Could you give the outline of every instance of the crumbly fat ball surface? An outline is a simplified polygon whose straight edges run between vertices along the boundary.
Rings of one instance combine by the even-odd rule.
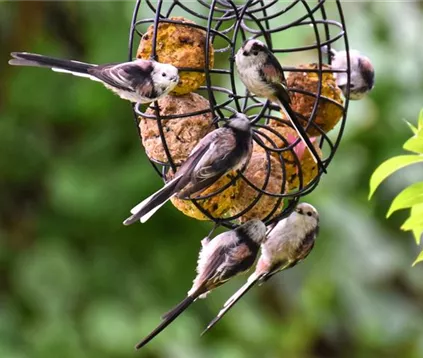
[[[314,122],[326,133],[334,128],[342,117],[343,113],[342,107],[324,98],[320,98],[318,108]],[[287,78],[288,88],[293,88],[307,91],[317,95],[318,90],[319,78],[317,72],[290,72]],[[297,92],[290,92],[291,102],[291,106],[294,111],[301,114],[306,118],[310,117],[316,100],[315,96]],[[322,72],[322,82],[321,97],[326,97],[342,105],[343,101],[342,92],[337,85],[333,74],[329,72]],[[317,136],[321,134],[319,130],[310,125],[307,132],[310,136]],[[308,64],[304,65],[300,65],[299,68],[310,69],[318,69],[318,64]],[[322,69],[330,69],[328,65],[323,65]],[[306,124],[304,120],[303,124],[304,128]]]
[[[233,205],[233,201],[238,194],[240,181],[236,180],[235,182],[222,192],[206,199],[198,200],[198,204],[204,209],[208,211],[214,218],[224,218]],[[200,220],[209,220],[209,218],[205,215],[195,206],[191,200],[185,200],[174,197],[170,199],[174,206],[183,213],[188,216]],[[236,176],[236,172],[233,171],[219,179],[219,180],[197,196],[203,196],[214,193],[227,184]]]
[[[302,177],[302,186],[303,188],[308,185],[311,181],[315,179],[318,174],[318,167],[313,158],[313,157],[307,148],[300,160],[301,173]],[[296,163],[291,165],[287,165],[287,174],[288,186],[290,189],[290,191],[295,191],[296,189],[300,189],[300,171],[298,170],[298,166]],[[317,142],[313,143],[313,144],[320,158],[322,158],[322,152],[319,147]]]
[[[200,139],[213,130],[211,112],[184,117],[187,114],[210,109],[210,104],[208,100],[201,96],[195,93],[191,93],[181,96],[175,96],[169,95],[164,97],[158,101],[161,116],[178,115],[182,117],[174,119],[162,120],[163,131],[165,139],[174,163],[178,165],[182,164],[188,157],[190,153]],[[140,127],[142,142],[147,154],[149,158],[160,162],[167,163],[168,161],[160,135],[159,128],[155,119],[148,118],[140,116]],[[155,111],[151,104],[145,114],[155,116]]]
[[[268,171],[269,160],[270,162],[270,174],[268,183],[264,190],[272,194],[279,194],[282,192],[283,178],[283,173],[281,163],[272,156],[267,157],[266,152],[259,152],[253,149],[252,155],[245,171],[243,175],[258,188],[263,188]],[[243,223],[255,218],[260,219],[264,219],[272,212],[276,205],[279,206],[272,216],[273,217],[280,213],[283,209],[283,201],[278,205],[278,198],[263,194],[253,207],[240,217],[239,221]],[[245,181],[241,178],[239,181],[239,189],[238,194],[235,198],[230,214],[235,215],[246,209],[254,201],[259,193]],[[284,192],[287,192],[286,187]]]
[[[169,23],[161,22],[158,26],[156,46],[157,61],[163,63],[168,63],[178,67],[187,67],[203,69],[206,67],[205,45],[207,40],[205,31],[201,29],[183,24],[196,24],[192,21],[181,17],[170,17],[171,20],[179,21],[183,23]],[[180,71],[180,80],[178,84],[171,93],[178,95],[186,94],[196,90],[205,83],[205,74],[198,72],[188,72]],[[151,55],[154,26],[151,25],[141,39],[136,58],[149,59]],[[211,42],[209,42],[209,68],[213,68],[214,64],[214,50]]]
[[[308,148],[305,148],[304,143],[300,142],[290,149],[281,153],[269,151],[269,154],[277,160],[280,168],[280,155],[282,156],[284,161],[287,184],[287,188],[291,192],[299,188],[299,179],[300,171],[297,169],[300,167],[304,187],[314,179],[318,173],[318,168]],[[261,128],[259,129],[267,138],[261,137],[261,139],[268,148],[286,148],[298,138],[296,131],[288,125],[274,121],[268,126],[278,134],[276,134],[269,129]],[[256,143],[254,143],[253,151],[259,153],[265,153],[265,149]],[[319,156],[322,157],[322,152],[318,145],[318,141],[316,139],[313,144]]]
[[[297,137],[296,131],[288,125],[283,124],[278,122],[278,124],[274,123],[270,123],[268,126],[272,129],[261,128],[256,132],[262,141],[263,141],[264,145],[271,149],[280,149],[288,147],[292,138]],[[293,148],[285,151],[281,152],[272,151],[266,148],[266,149],[261,146],[256,142],[254,142],[253,147],[254,152],[263,153],[267,150],[275,159],[278,159],[281,154],[288,163],[292,163],[294,161]],[[258,134],[263,132],[263,135]]]

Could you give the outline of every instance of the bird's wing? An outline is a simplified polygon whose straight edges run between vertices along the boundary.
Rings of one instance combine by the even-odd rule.
[[[218,279],[220,275],[222,265],[226,262],[225,261],[227,251],[227,247],[223,246],[220,246],[210,254],[206,257],[206,262],[199,262],[198,269],[198,278],[196,278],[197,284],[199,286],[207,286],[209,290],[217,286]],[[209,283],[215,283],[214,285]]]
[[[197,158],[197,161],[191,161],[182,165],[179,172],[183,171],[185,177],[189,174],[189,181],[183,183],[187,185],[180,194],[180,197],[187,197],[195,193],[200,192],[215,182],[230,169],[226,160],[227,156],[231,154],[236,147],[236,140],[231,129],[226,128],[221,128],[214,131],[202,139],[199,144],[195,147],[190,156]]]
[[[209,291],[219,286],[227,281],[231,278],[249,269],[255,261],[256,255],[247,244],[242,243],[233,245],[220,246],[209,256],[206,264],[202,267],[202,271],[199,274],[198,282],[202,282],[207,289]]]
[[[293,260],[288,260],[280,261],[276,263],[272,266],[267,274],[261,278],[261,283],[268,280],[277,273],[291,268],[295,266],[302,261],[309,255],[312,250],[314,246],[315,240],[318,234],[319,229],[318,227],[314,230],[309,231],[311,232],[306,233],[305,237],[300,245],[295,252],[294,257],[296,258]]]
[[[232,130],[225,128],[221,128],[215,137],[208,150],[197,164],[194,170],[194,177],[197,182],[219,175],[219,176],[227,170],[225,159],[236,147],[236,140]]]
[[[320,158],[308,135],[298,119],[297,116],[290,106],[291,101],[282,68],[274,55],[269,50],[269,56],[273,56],[275,60],[274,64],[270,61],[267,62],[260,71],[260,76],[268,83],[270,83],[274,90],[275,95],[275,99],[279,101],[283,111],[290,121],[301,139],[309,150],[314,160],[325,173],[326,171],[325,167]]]
[[[315,162],[320,166],[325,173],[326,170],[322,162],[317,152],[304,129],[298,119],[297,116],[290,106],[291,101],[287,87],[286,81],[282,67],[277,59],[269,49],[267,49],[269,59],[261,69],[260,75],[266,82],[271,84],[275,92],[275,97],[280,103],[286,115],[291,122],[294,128],[311,153]]]
[[[225,281],[235,276],[248,270],[254,263],[256,259],[258,250],[258,245],[256,250],[253,250],[249,245],[245,243],[241,243],[229,249],[226,256],[226,261],[224,266],[224,270],[221,271],[221,279]]]
[[[216,140],[219,135],[219,134],[224,128],[218,128],[209,133],[198,142],[190,152],[190,156],[194,155],[196,152],[201,151],[201,149],[207,146],[207,147]]]
[[[275,91],[277,98],[283,101],[282,104],[287,104],[291,103],[291,99],[290,99],[285,79],[282,68],[275,57],[275,63],[280,66],[275,66],[273,62],[268,61],[260,70],[260,75],[263,80],[271,85]]]
[[[268,55],[268,59],[264,65],[260,70],[260,75],[265,82],[271,84],[274,88],[278,95],[277,97],[284,100],[284,104],[291,102],[287,88],[286,80],[283,69],[279,61],[275,55],[268,48],[264,48]]]
[[[216,141],[220,134],[225,128],[220,128],[209,133],[197,143],[197,144],[192,150],[188,158],[181,166],[177,172],[181,175],[185,175],[185,173],[192,173],[195,169],[199,163],[210,149],[210,148]]]
[[[286,80],[284,75],[283,70],[276,58],[276,57],[272,56],[274,57],[274,61],[267,61],[261,69],[261,75],[268,81],[266,82],[286,84]]]
[[[181,166],[177,171],[177,175],[181,178],[175,191],[176,192],[180,192],[177,197],[185,198],[183,197],[188,196],[193,192],[189,189],[192,187],[192,178],[193,172],[198,163],[207,152],[210,148],[212,141],[202,141],[207,138],[205,137],[193,150],[188,158]]]
[[[319,231],[319,227],[318,227],[314,230],[312,230],[307,233],[301,244],[298,248],[296,252],[296,256],[298,259],[296,263],[297,263],[305,259],[309,254],[313,248],[314,246],[315,240],[317,236]]]
[[[102,65],[95,67],[89,69],[89,73],[96,77],[105,83],[118,89],[134,92],[142,88],[147,98],[154,88],[151,77],[151,73],[154,67],[153,62],[138,60],[136,61],[118,64],[114,64]]]

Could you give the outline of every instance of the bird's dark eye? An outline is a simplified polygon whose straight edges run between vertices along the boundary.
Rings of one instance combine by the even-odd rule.
[[[311,217],[312,216],[312,212],[307,212],[307,215]]]
[[[162,77],[166,77],[166,73],[164,71],[162,74]]]
[[[258,51],[254,51],[253,54],[255,56],[259,55],[258,54]]]

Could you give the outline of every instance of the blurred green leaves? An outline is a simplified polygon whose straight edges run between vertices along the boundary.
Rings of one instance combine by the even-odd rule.
[[[403,146],[404,149],[415,153],[414,155],[407,155],[397,156],[387,160],[378,167],[374,172],[370,180],[370,189],[369,200],[379,186],[388,176],[409,165],[417,163],[423,162],[423,109],[419,115],[417,128],[410,123],[406,122],[413,133],[413,137],[407,140]],[[386,217],[390,217],[395,212],[402,209],[406,209],[410,208],[410,215],[400,228],[405,231],[412,231],[417,244],[419,245],[423,231],[423,181],[421,182],[413,183],[398,194],[393,201],[387,213]],[[413,264],[423,261],[423,250]]]
[[[84,287],[84,283],[82,272],[83,266],[77,255],[65,241],[58,237],[47,240],[39,245],[33,250],[29,250],[16,261],[14,271],[15,275],[16,289],[21,295],[29,307],[35,308],[38,312],[44,316],[55,316],[60,312],[72,310],[77,305],[79,293]]]

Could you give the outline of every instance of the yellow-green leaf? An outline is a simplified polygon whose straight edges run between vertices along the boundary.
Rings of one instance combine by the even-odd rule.
[[[417,245],[421,244],[420,243],[423,232],[423,218],[420,216],[415,215],[411,215],[403,224],[401,227],[401,230],[406,231],[412,231],[413,236],[415,239]]]
[[[423,230],[423,218],[416,215],[408,217],[401,227],[401,230],[405,231],[409,231],[414,230],[422,232]]]
[[[419,132],[421,130],[423,130],[423,108],[420,112],[418,122],[418,128]]]
[[[418,133],[418,129],[412,124],[406,120],[404,118],[404,121],[415,135]]]
[[[410,216],[410,217],[406,219],[406,220],[401,227],[401,230],[406,231],[410,231],[414,230],[418,231],[423,232],[423,218],[416,216]]]
[[[412,216],[423,217],[423,204],[419,204],[412,207],[410,213],[410,217]],[[420,244],[423,231],[423,228],[421,227],[417,227],[413,229],[412,228],[412,232],[414,237],[417,244],[418,245]]]
[[[406,208],[410,208],[415,205],[423,203],[423,182],[419,182],[413,184],[406,188],[396,196],[391,205],[387,214],[387,218],[394,212],[398,210]]]
[[[403,146],[404,149],[418,154],[423,154],[423,130],[419,130],[419,132],[415,135],[406,141]]]
[[[413,235],[418,246],[420,244],[423,232],[423,228],[417,228],[412,230]]]
[[[418,263],[423,261],[423,251],[422,251],[417,258],[412,265],[413,266],[414,266]]]
[[[400,156],[397,156],[387,160],[380,165],[375,171],[372,175],[370,181],[370,186],[369,199],[371,198],[375,191],[382,182],[385,179],[396,171],[406,166],[420,162],[423,162],[423,155],[404,155]]]

